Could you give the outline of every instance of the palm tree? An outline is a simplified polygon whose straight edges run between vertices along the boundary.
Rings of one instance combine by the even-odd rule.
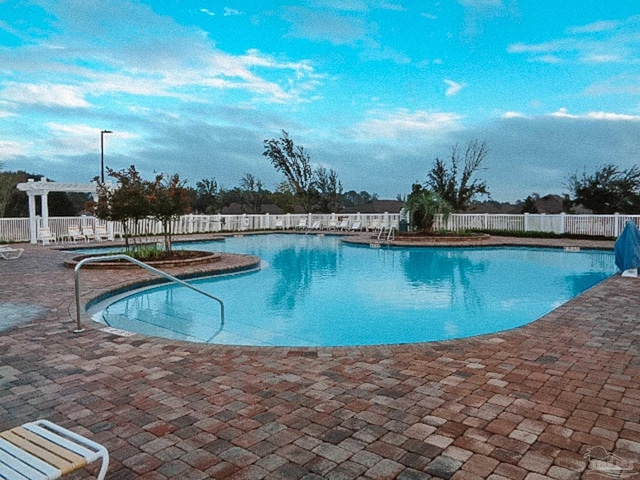
[[[432,234],[434,228],[435,216],[439,214],[443,215],[444,221],[448,218],[452,211],[451,205],[435,192],[420,189],[411,193],[407,199],[406,206],[410,213],[413,223],[418,225],[426,234]]]

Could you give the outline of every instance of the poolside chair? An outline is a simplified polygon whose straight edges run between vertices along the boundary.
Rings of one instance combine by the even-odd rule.
[[[113,238],[108,232],[106,226],[102,225],[96,225],[94,233],[95,233],[95,237],[98,241],[107,240],[113,240]]]
[[[294,228],[301,230],[303,230],[307,228],[307,219],[303,219],[305,218],[301,219],[300,218],[298,225]]]
[[[321,230],[323,227],[321,222],[319,221],[315,221],[310,228],[310,230]]]
[[[8,245],[0,245],[0,257],[6,260],[18,259],[20,257],[24,250],[23,248],[14,248]]]
[[[367,226],[367,231],[369,231],[371,230],[375,232],[381,229],[381,225],[379,221],[375,220],[371,223],[371,224]]]
[[[330,220],[327,229],[330,230],[337,230],[338,228],[338,221],[336,220]]]
[[[89,242],[92,240],[96,240],[97,238],[91,226],[86,226],[82,227],[82,233],[85,237],[87,242]]]
[[[362,228],[361,222],[359,221],[355,221],[351,226],[350,230],[353,231],[360,231]]]
[[[0,433],[0,478],[16,479],[56,479],[74,471],[78,470],[101,458],[102,464],[97,479],[103,480],[107,472],[109,461],[108,451],[101,445],[95,442],[46,420],[38,420]]]
[[[275,223],[275,229],[283,229],[284,231],[284,225],[282,220],[276,220]]]
[[[338,228],[339,229],[343,231],[349,230],[349,221],[347,220],[343,220],[339,223]]]
[[[69,226],[68,228],[68,232],[67,237],[71,242],[75,243],[77,239],[78,240],[81,240],[86,241],[86,236],[80,232],[79,228],[76,226]]]
[[[54,242],[54,244],[57,240],[56,236],[50,231],[49,227],[39,227],[38,230],[37,241],[41,241],[42,245],[46,245],[50,242]]]

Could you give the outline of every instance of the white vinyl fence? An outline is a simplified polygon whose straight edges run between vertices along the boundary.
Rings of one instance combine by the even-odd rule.
[[[611,237],[617,237],[629,219],[640,225],[640,215],[571,215],[519,214],[515,215],[501,214],[466,214],[452,214],[446,221],[441,217],[437,218],[435,228],[454,231],[471,230],[497,230],[519,232],[531,231]],[[314,214],[254,215],[250,214],[238,215],[184,215],[173,223],[173,233],[179,235],[199,233],[235,232],[286,229],[296,229],[301,220],[305,220],[308,228],[318,221],[325,230],[332,228],[346,219],[350,228],[358,221],[362,230],[398,227],[401,219],[400,214],[383,213],[379,214]],[[61,238],[67,235],[70,226],[81,227],[86,226],[107,225],[107,229],[117,236],[122,236],[122,226],[118,223],[104,222],[94,217],[84,216],[80,217],[49,217],[48,225],[54,235]],[[0,242],[26,242],[30,241],[29,218],[0,218]],[[162,224],[154,219],[146,219],[139,222],[138,233],[145,236],[162,234]],[[130,232],[135,229],[132,221],[129,225]],[[37,226],[41,226],[41,219],[37,218]]]

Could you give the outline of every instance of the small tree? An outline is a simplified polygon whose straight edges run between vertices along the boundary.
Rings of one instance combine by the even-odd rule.
[[[291,190],[291,186],[288,182],[284,181],[277,185],[276,189],[272,195],[273,202],[286,213],[294,213],[295,205],[295,193]]]
[[[434,230],[435,218],[440,213],[445,221],[452,212],[451,205],[437,193],[424,189],[418,184],[414,184],[412,188],[412,192],[408,197],[405,206],[411,215],[412,223],[427,234],[432,234]]]
[[[580,176],[576,173],[569,177],[567,186],[572,196],[572,203],[576,205],[580,204],[597,214],[630,213],[638,213],[640,209],[640,171],[635,165],[629,169],[623,171],[611,163],[598,168],[593,174],[589,175],[584,171]]]
[[[520,209],[521,213],[530,213],[535,214],[540,213],[536,205],[536,201],[539,199],[539,195],[534,193],[535,194],[527,196],[525,200],[523,201]]]
[[[173,222],[181,216],[190,212],[188,190],[185,185],[186,182],[180,180],[179,175],[175,174],[168,179],[165,179],[164,174],[158,174],[153,182],[146,183],[150,214],[155,218],[162,223],[165,249],[169,253],[172,249]]]
[[[476,140],[467,143],[464,149],[457,144],[451,146],[449,158],[449,167],[441,158],[436,158],[434,165],[428,174],[426,184],[430,190],[436,193],[450,204],[454,211],[465,211],[469,209],[471,201],[478,195],[489,195],[485,182],[476,177],[477,173],[480,169],[489,152],[486,142]]]
[[[264,147],[263,156],[268,157],[275,168],[283,174],[297,200],[302,206],[306,212],[311,212],[312,206],[312,200],[314,193],[313,188],[313,173],[311,165],[310,157],[302,146],[295,146],[293,140],[290,139],[287,132],[282,129],[282,135],[280,139],[272,139],[264,141]]]
[[[198,212],[210,214],[218,213],[221,207],[221,191],[218,186],[217,181],[213,178],[204,178],[196,184],[197,199],[194,205]]]
[[[240,181],[240,185],[242,192],[242,196],[241,194],[243,210],[247,210],[251,213],[257,214],[261,213],[263,203],[266,197],[269,192],[265,191],[261,180],[257,179],[251,174],[247,173]]]
[[[129,169],[118,171],[107,168],[108,175],[116,180],[118,185],[114,188],[99,182],[97,187],[98,201],[88,205],[97,217],[103,220],[118,222],[122,225],[125,241],[125,250],[130,251],[129,237],[137,237],[139,230],[139,221],[150,214],[150,208],[148,199],[147,188],[135,166],[131,165]],[[133,229],[129,228],[129,221],[133,221]]]
[[[331,213],[340,211],[343,206],[343,188],[341,183],[338,179],[337,173],[332,169],[328,170],[322,166],[318,166],[314,173],[314,177],[313,186],[317,193],[317,197],[316,204],[314,209],[323,213]]]

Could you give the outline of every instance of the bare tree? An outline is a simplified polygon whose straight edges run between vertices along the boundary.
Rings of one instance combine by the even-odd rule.
[[[313,173],[309,156],[302,146],[295,146],[293,142],[286,131],[282,130],[282,138],[265,140],[263,155],[269,158],[272,164],[277,170],[284,174],[286,180],[294,194],[297,200],[302,206],[306,212],[310,212],[312,208],[313,188]]]
[[[475,140],[467,143],[465,147],[455,144],[450,148],[449,165],[442,159],[436,158],[435,163],[428,175],[426,185],[443,199],[450,204],[454,211],[468,211],[471,201],[478,195],[489,195],[486,184],[476,176],[488,154],[489,150],[485,141],[481,142]]]

